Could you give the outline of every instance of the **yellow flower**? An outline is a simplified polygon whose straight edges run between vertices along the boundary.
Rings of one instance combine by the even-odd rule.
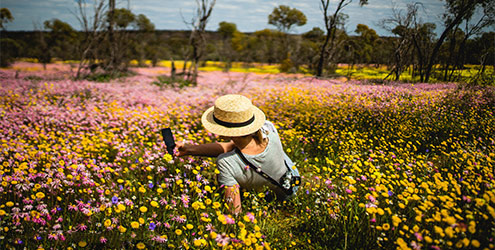
[[[469,224],[468,229],[470,233],[474,234],[476,231],[476,223],[474,221],[470,221]]]
[[[37,191],[36,196],[38,199],[43,199],[45,196],[46,195],[42,192],[38,192]]]
[[[122,204],[118,204],[117,207],[119,210],[124,211],[125,211],[126,208],[125,205]]]
[[[163,158],[166,162],[168,162],[172,161],[173,158],[172,157],[170,154],[165,154]]]
[[[80,241],[78,244],[79,247],[85,247],[87,244],[88,243],[84,241]]]
[[[390,225],[387,223],[386,223],[382,225],[383,230],[385,230],[386,231],[390,229]]]
[[[384,214],[384,210],[382,208],[378,208],[377,211],[377,212],[379,215],[383,215]]]
[[[195,247],[197,247],[201,246],[202,242],[200,239],[195,239],[193,243]]]
[[[424,238],[427,243],[432,243],[433,241],[433,239],[431,237],[427,236],[424,237]]]
[[[10,207],[14,206],[14,203],[10,201],[6,203],[6,206]]]
[[[471,241],[471,245],[476,248],[478,248],[480,246],[480,242],[478,240],[474,239]]]
[[[104,225],[106,227],[110,227],[112,223],[110,219],[106,219],[108,220],[105,220]]]
[[[446,234],[451,238],[455,237],[454,236],[454,229],[453,231],[452,227],[448,227],[444,229],[445,233]]]
[[[394,227],[397,227],[402,220],[398,217],[399,216],[394,215],[393,214],[392,219]]]
[[[245,222],[250,222],[250,220],[249,216],[245,215],[244,214],[243,218]]]
[[[140,224],[144,224],[145,220],[143,218],[139,218],[138,220]]]
[[[186,227],[189,231],[190,230],[194,228],[195,227],[191,224],[187,224]]]
[[[121,226],[119,226],[118,229],[121,233],[125,233],[127,229],[125,227]],[[139,228],[139,225],[138,226]]]
[[[145,248],[145,244],[141,242],[140,242],[135,246],[139,249],[144,249]]]
[[[139,222],[134,221],[132,222],[131,223],[131,227],[135,229],[138,229],[140,225]]]
[[[158,207],[159,206],[158,202],[154,201],[151,201],[150,204],[152,207]]]
[[[143,213],[146,213],[148,210],[148,208],[144,206],[142,206],[138,209]]]
[[[4,210],[0,210],[0,216],[4,216],[6,213]]]
[[[218,202],[213,202],[213,208],[216,209],[220,207],[222,205]]]
[[[177,230],[176,228],[175,233],[180,236],[182,234],[182,230],[178,229]]]
[[[140,186],[138,191],[142,193],[145,193],[146,191],[146,190],[142,185],[141,188]]]

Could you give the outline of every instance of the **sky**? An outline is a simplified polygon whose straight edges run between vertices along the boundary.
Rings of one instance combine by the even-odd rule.
[[[303,26],[294,27],[290,33],[301,34],[310,30],[314,27],[321,27],[324,31],[324,23],[320,0],[292,0],[280,1],[258,0],[217,0],[206,29],[211,30],[217,30],[219,23],[223,21],[235,23],[240,32],[252,32],[266,28],[275,29],[276,27],[268,24],[268,16],[278,5],[285,5],[302,11],[307,18],[307,23]],[[391,34],[379,25],[381,19],[391,18],[393,6],[404,12],[408,3],[422,1],[424,8],[421,8],[422,20],[426,22],[432,22],[437,24],[437,32],[441,32],[441,16],[444,11],[444,2],[440,0],[369,0],[367,5],[359,7],[359,0],[354,0],[341,11],[349,16],[345,28],[349,34],[353,34],[357,24],[364,24],[377,31],[378,35],[386,36]],[[81,30],[81,26],[76,18],[77,4],[75,0],[0,0],[0,7],[9,9],[13,15],[14,21],[4,25],[8,31],[15,31],[40,29],[44,21],[56,18],[68,23],[77,30]],[[135,14],[145,14],[159,30],[190,30],[186,23],[191,21],[197,5],[196,0],[116,0],[117,8],[129,8]],[[338,0],[331,0],[330,12],[335,11]],[[96,0],[86,0],[87,4],[91,4]]]

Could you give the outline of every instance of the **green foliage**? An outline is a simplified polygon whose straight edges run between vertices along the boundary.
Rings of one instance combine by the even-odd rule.
[[[19,53],[21,49],[21,47],[19,43],[13,39],[7,38],[1,38],[0,41],[0,46],[2,55],[0,57],[0,67],[8,67],[15,59]]]
[[[279,68],[280,70],[280,72],[290,72],[294,70],[294,65],[291,59],[289,58],[285,58],[281,63]]]
[[[153,82],[153,84],[158,86],[161,88],[168,87],[175,88],[179,88],[179,89],[187,87],[192,87],[197,85],[197,83],[193,81],[188,80],[181,77],[174,77],[174,78],[167,76],[158,76],[156,81]]]
[[[101,72],[90,74],[84,78],[87,80],[97,82],[109,82],[115,79],[119,79],[120,78],[129,76],[134,74],[129,71],[123,72],[116,71],[112,72]]]
[[[224,39],[227,38],[233,37],[234,33],[237,32],[237,27],[235,23],[231,23],[223,21],[219,23],[219,27],[218,30],[217,30]]]
[[[139,14],[135,20],[137,28],[141,31],[150,32],[155,30],[155,25],[143,14]]]
[[[268,17],[268,23],[277,27],[280,31],[285,32],[289,32],[293,25],[301,26],[306,25],[307,19],[303,12],[285,5],[281,5],[276,7]]]
[[[109,11],[107,14],[107,22],[111,22],[110,21],[113,16],[113,21],[116,26],[120,29],[125,29],[136,20],[136,18],[134,14],[129,10],[124,8],[118,8],[116,9],[115,9],[112,17],[112,12]]]
[[[322,30],[318,27],[313,27],[313,29],[303,34],[302,35],[303,38],[306,39],[313,41],[318,41],[323,39],[325,35],[324,31]]]
[[[4,29],[4,23],[12,22],[15,19],[8,8],[1,8],[0,11],[0,28],[3,29]]]

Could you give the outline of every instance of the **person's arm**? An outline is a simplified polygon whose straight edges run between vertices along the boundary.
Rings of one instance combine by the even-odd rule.
[[[242,212],[241,201],[241,199],[239,185],[235,184],[237,185],[231,186],[225,186],[225,200],[232,214],[237,215]]]
[[[183,156],[188,155],[197,156],[216,157],[223,153],[225,153],[233,150],[235,146],[233,142],[218,142],[203,144],[194,145],[190,144],[186,144],[181,142],[177,142],[176,146],[178,150],[175,156]]]

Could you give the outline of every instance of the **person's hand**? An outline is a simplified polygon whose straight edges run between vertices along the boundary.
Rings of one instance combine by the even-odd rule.
[[[188,149],[190,145],[183,142],[176,142],[176,149],[178,149],[174,152],[174,156],[180,157],[183,156],[188,155]]]

